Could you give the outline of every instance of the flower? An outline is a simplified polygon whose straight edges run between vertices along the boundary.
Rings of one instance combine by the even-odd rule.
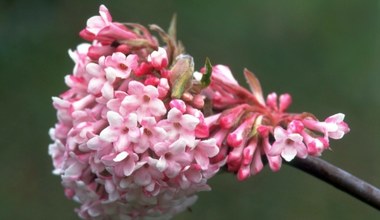
[[[58,122],[48,131],[53,143],[49,144],[49,153],[52,157],[55,175],[60,175],[66,196],[80,203],[77,213],[82,219],[168,219],[192,205],[197,199],[197,192],[211,190],[207,182],[224,166],[241,181],[259,173],[263,168],[265,159],[272,171],[278,171],[282,164],[282,158],[289,162],[296,157],[305,158],[309,155],[318,156],[329,147],[329,138],[341,139],[349,130],[342,113],[331,116],[322,122],[310,113],[290,113],[286,112],[292,101],[291,95],[270,93],[265,100],[259,81],[249,70],[244,70],[251,92],[240,86],[226,65],[212,66],[208,60],[200,72],[194,71],[194,59],[189,55],[183,53],[183,47],[172,34],[168,34],[154,24],[151,29],[156,31],[166,45],[160,46],[148,29],[138,24],[114,22],[107,8],[101,4],[98,16],[91,17],[79,35],[91,44],[82,44],[69,53],[75,64],[72,74],[64,78],[69,89],[57,97],[53,97],[53,105],[57,112]]]
[[[211,82],[209,87],[205,89],[204,93],[208,99],[213,101],[212,110],[217,112],[203,119],[209,124],[209,132],[217,141],[219,152],[212,160],[220,161],[226,158],[227,171],[236,173],[238,180],[245,180],[250,176],[259,173],[263,168],[263,157],[265,157],[271,170],[278,171],[282,164],[282,158],[288,162],[297,157],[302,159],[309,155],[320,156],[324,150],[329,148],[329,138],[339,139],[349,132],[348,125],[343,121],[344,115],[339,113],[329,117],[322,122],[310,113],[290,113],[286,112],[292,102],[291,94],[283,94],[278,97],[276,93],[271,93],[264,99],[260,83],[254,74],[247,70],[243,70],[252,92],[238,85],[227,67],[216,65],[212,70]]]
[[[287,132],[283,128],[279,127],[276,127],[274,131],[274,135],[275,141],[272,146],[269,152],[270,157],[271,156],[275,156],[281,154],[282,157],[288,162],[292,160],[296,155],[301,158],[306,158],[307,156],[307,150],[305,145],[303,142],[303,138],[300,134]]]
[[[193,73],[189,72],[188,91],[181,91],[178,84],[181,72],[172,75],[175,56],[167,51],[182,51],[177,48],[168,48],[177,45],[172,38],[167,46],[159,47],[156,40],[145,27],[134,24],[132,29],[120,23],[114,22],[107,8],[102,5],[99,10],[100,16],[91,17],[87,22],[87,27],[79,34],[86,40],[92,41],[91,44],[82,44],[69,53],[75,63],[73,74],[64,77],[69,89],[58,97],[53,97],[53,105],[57,112],[58,123],[49,132],[53,143],[49,145],[49,153],[53,160],[54,174],[61,176],[66,196],[80,203],[80,207],[76,210],[82,219],[141,219],[154,218],[167,219],[186,209],[197,200],[196,192],[210,190],[207,180],[217,173],[220,167],[224,165],[224,160],[216,161],[210,159],[220,152],[215,139],[208,136],[209,129],[202,112],[204,97],[196,86],[200,82],[191,77]],[[173,87],[178,89],[178,98],[172,98]],[[190,55],[179,55],[191,59]]]

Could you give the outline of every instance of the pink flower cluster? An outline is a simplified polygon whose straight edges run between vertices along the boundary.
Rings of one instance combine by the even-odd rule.
[[[263,156],[273,171],[279,170],[282,163],[282,158],[289,162],[296,157],[305,158],[309,155],[320,156],[324,150],[329,148],[329,138],[340,139],[350,130],[344,120],[344,114],[339,113],[329,117],[322,122],[317,120],[311,113],[298,114],[285,112],[292,102],[290,94],[283,94],[278,98],[276,93],[271,93],[264,99],[259,82],[255,76],[245,69],[245,75],[253,93],[239,86],[227,66],[218,65],[213,68],[211,85],[206,91],[213,100],[215,110],[221,113],[205,118],[210,130],[211,136],[215,138],[220,149],[218,155],[211,160],[215,162],[227,158],[227,165],[228,171],[237,173],[237,179],[242,180],[263,170]]]
[[[219,169],[223,162],[215,163],[209,160],[220,152],[215,139],[208,136],[208,127],[205,123],[203,114],[199,109],[203,104],[200,94],[185,93],[185,101],[172,97],[172,89],[180,75],[176,75],[168,68],[177,61],[171,59],[167,52],[168,47],[159,47],[155,38],[142,26],[132,24],[133,30],[124,25],[114,22],[105,6],[100,6],[100,16],[91,17],[87,22],[87,26],[80,34],[84,39],[92,41],[92,44],[80,44],[75,51],[68,51],[75,63],[74,72],[64,78],[69,89],[58,97],[53,97],[53,104],[57,111],[58,123],[49,131],[53,142],[49,147],[49,154],[53,157],[54,174],[61,176],[66,196],[80,203],[81,207],[77,211],[82,219],[167,219],[175,214],[184,210],[196,201],[196,192],[210,189],[207,182]]]
[[[80,32],[80,36],[92,44],[80,44],[75,51],[68,51],[75,64],[73,73],[64,78],[69,89],[58,97],[53,97],[53,104],[57,111],[58,123],[49,131],[53,142],[49,147],[49,154],[53,157],[54,174],[61,176],[66,196],[80,203],[79,216],[84,219],[168,219],[192,205],[197,198],[196,193],[210,189],[206,182],[225,165],[228,171],[235,173],[240,181],[261,171],[266,161],[274,172],[279,170],[283,159],[289,162],[296,157],[318,156],[329,147],[329,139],[340,139],[350,130],[344,120],[344,116],[341,112],[319,122],[311,113],[298,114],[286,112],[292,101],[290,94],[277,95],[271,92],[265,100],[258,80],[248,69],[244,72],[252,92],[240,86],[227,66],[220,65],[212,66],[207,59],[205,67],[201,72],[195,72],[192,56],[184,54],[182,45],[176,41],[172,25],[168,34],[154,24],[149,28],[157,32],[166,46],[159,46],[158,41],[148,29],[139,24],[114,22],[107,8],[102,5],[99,10],[100,16],[91,17],[87,22],[87,27]]]

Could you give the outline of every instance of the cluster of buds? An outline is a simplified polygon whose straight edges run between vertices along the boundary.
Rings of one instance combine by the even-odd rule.
[[[74,72],[64,78],[70,89],[57,97],[53,97],[53,105],[57,109],[58,123],[49,131],[53,142],[49,147],[49,152],[53,159],[54,173],[61,176],[66,196],[80,203],[81,207],[77,211],[82,219],[167,219],[186,209],[196,201],[196,193],[210,189],[206,181],[216,173],[224,163],[212,163],[209,159],[220,153],[215,138],[211,138],[201,110],[204,104],[203,97],[200,93],[203,81],[193,78],[194,68],[192,57],[183,54],[183,49],[175,39],[173,34],[167,34],[157,26],[150,27],[162,37],[167,46],[159,47],[157,38],[153,37],[148,29],[138,24],[123,24],[112,21],[112,17],[105,6],[100,6],[100,16],[91,17],[87,22],[87,27],[79,34],[93,44],[80,44],[75,51],[68,51],[75,64]]]
[[[213,68],[210,86],[205,91],[214,103],[213,107],[215,112],[220,112],[205,118],[206,122],[210,129],[211,137],[215,138],[220,149],[218,155],[211,159],[214,163],[227,158],[227,170],[236,173],[238,180],[244,180],[250,176],[259,173],[263,168],[263,159],[268,162],[270,168],[274,171],[280,170],[283,158],[288,162],[296,157],[305,158],[309,155],[314,156],[320,156],[323,151],[329,148],[329,138],[340,139],[350,130],[344,120],[344,114],[340,113],[330,116],[322,122],[310,113],[303,113],[299,114],[286,112],[292,101],[290,94],[283,94],[278,97],[276,93],[271,93],[264,99],[260,83],[254,74],[244,69],[244,73],[252,92],[240,87],[227,66],[218,65]]]
[[[61,176],[66,196],[82,204],[77,210],[79,216],[84,219],[168,219],[192,205],[196,200],[198,191],[210,190],[207,181],[223,167],[236,174],[240,181],[262,170],[265,159],[273,171],[279,170],[283,159],[290,161],[296,157],[304,158],[309,155],[318,156],[329,147],[329,138],[340,139],[349,129],[341,113],[329,117],[323,122],[319,121],[310,113],[285,113],[291,102],[291,95],[285,94],[278,97],[274,92],[264,99],[259,81],[246,69],[245,74],[252,91],[248,91],[237,83],[228,67],[221,65],[212,66],[208,59],[200,72],[194,71],[193,57],[184,54],[184,47],[175,38],[175,18],[167,33],[155,25],[150,25],[150,30],[139,24],[114,22],[107,8],[102,5],[99,11],[100,15],[91,17],[87,22],[87,27],[79,33],[82,38],[91,42],[82,44],[69,54],[75,63],[73,73],[66,76],[65,81],[69,89],[58,97],[53,97],[53,104],[57,111],[58,123],[49,131],[53,142],[49,147],[49,154],[53,157],[54,174]],[[151,30],[156,32],[165,46],[160,46],[158,38],[152,35]]]

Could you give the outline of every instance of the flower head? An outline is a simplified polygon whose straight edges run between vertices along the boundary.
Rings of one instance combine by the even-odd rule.
[[[49,147],[49,154],[53,157],[54,173],[61,176],[66,196],[82,204],[77,211],[82,219],[143,219],[158,216],[163,219],[167,219],[184,210],[196,201],[196,192],[210,189],[206,182],[222,167],[223,162],[215,162],[210,159],[220,152],[215,139],[208,137],[208,127],[204,121],[204,115],[199,109],[203,107],[204,97],[196,86],[200,82],[192,78],[192,68],[183,79],[182,69],[173,70],[176,61],[172,60],[182,51],[171,37],[163,38],[170,41],[165,47],[159,47],[156,40],[145,27],[136,24],[132,28],[113,21],[108,9],[102,5],[99,11],[100,15],[92,17],[87,21],[87,27],[79,34],[86,40],[92,41],[91,44],[82,44],[75,50],[69,52],[75,63],[73,74],[66,76],[66,84],[71,88],[58,97],[53,97],[53,104],[57,111],[58,121],[50,133],[53,142]],[[182,90],[182,80],[186,80],[186,90]],[[178,97],[172,97],[174,88]],[[167,34],[156,28],[162,36]],[[180,55],[189,60],[190,56]]]

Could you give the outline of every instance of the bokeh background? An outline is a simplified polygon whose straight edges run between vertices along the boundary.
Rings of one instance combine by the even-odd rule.
[[[245,66],[255,72],[260,79],[266,93],[273,91],[280,93],[287,92],[293,94],[294,103],[291,110],[296,112],[311,111],[321,119],[338,112],[344,112],[352,131],[341,141],[332,143],[333,151],[324,153],[323,158],[345,169],[375,185],[380,186],[380,148],[379,144],[380,108],[380,2],[375,0],[354,1],[327,0],[247,1],[243,0],[195,1],[178,1],[172,0],[150,1],[114,0],[104,2],[111,11],[115,20],[141,23],[145,25],[155,23],[166,29],[173,14],[178,13],[178,36],[186,46],[188,52],[195,57],[196,64],[199,69],[207,56],[214,63],[228,64],[243,84],[242,71]],[[66,51],[83,41],[78,37],[78,33],[85,25],[87,18],[98,13],[99,1],[90,0],[72,1],[35,0],[31,1],[0,0],[0,219],[29,220],[53,219],[58,220],[71,220],[78,219],[73,210],[76,204],[64,197],[59,177],[51,175],[52,165],[46,150],[50,142],[47,132],[57,119],[51,104],[51,96],[59,94],[66,89],[63,79],[64,75],[69,74],[74,66]],[[231,174],[218,175],[210,181],[213,191],[203,193],[191,212],[182,213],[174,219],[379,219],[379,212],[326,184],[306,174],[285,165],[279,173],[272,173],[268,169],[244,182],[238,182]]]

